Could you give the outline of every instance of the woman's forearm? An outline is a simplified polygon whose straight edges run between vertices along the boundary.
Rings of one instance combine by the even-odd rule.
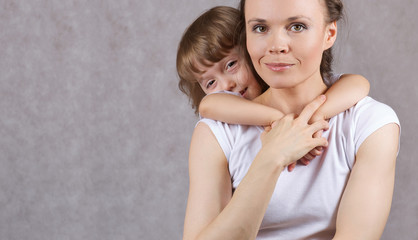
[[[204,124],[199,124],[196,128],[192,138],[189,161],[190,181],[190,186],[188,204],[186,214],[185,225],[184,240],[194,239],[254,239],[257,233],[274,189],[281,169],[275,169],[273,165],[275,164],[270,155],[265,151],[260,151],[254,160],[246,176],[245,176],[233,195],[229,200],[225,197],[232,194],[231,189],[230,177],[227,169],[226,159],[222,158],[223,153],[209,128]]]
[[[272,168],[266,165],[256,163],[252,165],[249,171],[236,190],[230,202],[208,227],[199,235],[198,239],[232,239],[240,240],[247,239],[255,239],[258,233],[261,223],[266,211],[277,182],[281,170],[272,171]]]

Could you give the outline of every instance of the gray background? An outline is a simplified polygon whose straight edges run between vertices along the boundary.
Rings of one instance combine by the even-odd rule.
[[[46,0],[22,1],[0,0],[0,239],[147,239],[181,239],[188,186],[187,159],[189,143],[196,119],[186,97],[178,91],[175,63],[177,45],[184,30],[201,12],[215,5],[237,6],[238,0],[175,0],[68,1]],[[402,142],[397,167],[395,192],[391,214],[382,239],[418,239],[417,147],[418,87],[416,76],[418,53],[418,14],[418,1],[412,0],[351,0],[346,2],[348,21],[342,28],[336,51],[337,72],[363,74],[371,83],[371,96],[392,106],[397,112],[402,124]]]

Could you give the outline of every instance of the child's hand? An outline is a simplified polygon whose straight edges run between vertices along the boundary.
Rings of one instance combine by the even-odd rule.
[[[303,165],[307,166],[311,161],[312,160],[317,156],[321,155],[322,153],[323,148],[322,147],[318,147],[313,149],[302,158],[297,161],[297,162],[292,164],[288,166],[288,170],[289,172],[293,171],[296,166],[297,163],[303,164]],[[315,136],[318,132],[314,134],[315,137],[318,137],[316,136]],[[319,135],[320,138],[322,136],[320,135]]]
[[[323,152],[323,147],[317,147],[313,149],[302,158],[296,162],[298,162],[301,163],[306,166],[307,165],[317,156],[321,155]],[[318,138],[322,137],[322,135],[323,131],[321,130],[317,132],[313,135],[314,138]],[[288,167],[288,170],[291,171],[293,170],[295,166],[290,170]]]
[[[301,159],[298,161],[305,165],[308,165],[310,162],[312,160],[317,156],[321,155],[323,151],[323,149],[322,147],[318,147],[313,149],[308,153]],[[313,135],[314,138],[318,138],[322,137],[323,130],[322,132],[322,130],[317,132]]]

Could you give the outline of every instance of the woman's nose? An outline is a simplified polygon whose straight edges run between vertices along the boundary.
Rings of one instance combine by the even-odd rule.
[[[273,32],[270,37],[270,41],[269,52],[272,54],[283,53],[287,53],[289,50],[289,41],[288,37],[286,33],[281,31],[276,31],[278,32]]]

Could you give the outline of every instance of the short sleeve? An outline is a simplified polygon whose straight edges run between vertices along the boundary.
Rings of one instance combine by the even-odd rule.
[[[353,119],[355,126],[354,140],[355,150],[356,154],[360,147],[367,137],[380,128],[387,124],[394,123],[400,126],[399,120],[395,112],[392,108],[387,105],[374,100],[370,97],[366,97],[357,103],[357,104],[353,109]]]
[[[229,162],[229,157],[232,151],[235,140],[234,136],[233,131],[229,125],[225,123],[218,121],[210,119],[204,118],[202,118],[198,123],[202,122],[208,125],[212,132],[216,138],[225,155],[226,158]]]

